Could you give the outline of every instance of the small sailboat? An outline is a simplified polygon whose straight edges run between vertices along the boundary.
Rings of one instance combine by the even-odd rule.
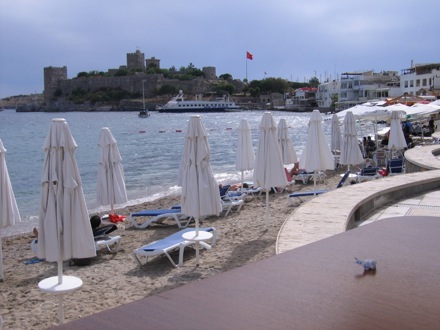
[[[150,116],[148,109],[145,109],[145,108],[139,112],[138,116],[141,118],[146,118]]]

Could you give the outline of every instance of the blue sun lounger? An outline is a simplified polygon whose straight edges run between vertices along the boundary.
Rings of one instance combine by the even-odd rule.
[[[165,209],[145,210],[138,212],[132,213],[126,220],[132,224],[136,228],[144,229],[153,223],[157,223],[161,224],[165,219],[169,218],[174,220],[177,224],[179,228],[186,228],[190,222],[190,218],[182,213],[181,209],[177,207],[174,207],[170,209]],[[149,218],[142,222],[138,222],[136,218]],[[186,224],[182,224],[181,220],[186,220]]]
[[[312,191],[308,191],[296,192],[289,195],[289,198],[300,197],[310,196],[319,195],[327,192],[330,190],[314,190]],[[350,171],[347,171],[341,179],[336,188],[339,188],[343,186],[347,178],[349,177]]]
[[[179,249],[179,259],[178,264],[179,266],[183,264],[183,260],[184,248],[191,245],[196,243],[193,241],[188,241],[183,238],[182,234],[189,231],[194,231],[196,228],[186,228],[160,240],[145,245],[140,248],[133,250],[133,258],[141,267],[142,263],[139,257],[145,257],[147,258],[146,262],[148,262],[148,258],[156,255],[165,254],[173,266],[177,267],[176,263],[174,262],[169,253],[174,250]],[[217,234],[214,227],[208,227],[204,228],[199,228],[200,231],[212,232],[213,236],[209,244],[206,242],[199,242],[200,245],[206,249],[210,249],[213,245],[214,246],[217,238]]]

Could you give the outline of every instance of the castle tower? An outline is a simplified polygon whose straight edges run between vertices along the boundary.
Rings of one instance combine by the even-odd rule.
[[[156,57],[150,57],[152,58],[148,59],[145,60],[146,64],[146,68],[147,68],[151,65],[155,66],[156,68],[160,69],[160,60],[155,58]]]
[[[202,71],[204,75],[205,79],[211,80],[215,80],[217,79],[216,72],[216,68],[214,67],[204,67],[203,66]]]
[[[138,50],[137,49],[135,53],[127,53],[127,68],[128,70],[137,69],[142,69],[142,71],[145,71],[145,55]]]
[[[44,102],[49,102],[53,97],[55,92],[59,87],[59,82],[62,80],[67,80],[67,66],[59,67],[54,67],[50,66],[44,68]]]

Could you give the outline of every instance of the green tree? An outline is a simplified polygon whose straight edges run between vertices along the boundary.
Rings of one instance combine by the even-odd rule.
[[[226,73],[219,76],[219,78],[223,80],[232,80],[232,75],[230,74]]]
[[[160,87],[157,91],[157,95],[173,95],[177,94],[178,91],[176,87],[172,85],[166,84],[165,84],[161,86]]]
[[[316,77],[312,77],[309,81],[310,86],[314,87],[318,87],[318,86],[320,83],[318,78]]]
[[[126,76],[128,75],[128,71],[125,69],[119,69],[115,74],[115,76]]]

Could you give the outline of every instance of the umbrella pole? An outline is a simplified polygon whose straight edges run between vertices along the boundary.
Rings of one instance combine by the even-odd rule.
[[[196,254],[196,267],[200,266],[199,265],[199,242],[197,239],[195,244]],[[196,217],[195,220],[196,238],[199,234],[199,217]]]
[[[241,184],[240,191],[243,192],[244,177],[244,172],[242,169],[241,174]]]
[[[58,299],[58,310],[59,324],[63,324],[64,322],[64,313],[63,298],[63,294],[59,294]]]
[[[269,190],[266,190],[266,201],[265,218],[265,225],[266,227],[268,223],[269,213]]]
[[[1,232],[1,228],[0,231],[0,281],[1,283],[4,279],[3,266],[3,260],[2,247]]]
[[[315,169],[314,173],[313,178],[314,176],[314,196],[316,196],[316,182],[317,172]]]
[[[63,282],[63,249],[61,243],[61,235],[63,234],[58,234],[58,250],[59,248],[57,267],[58,265],[58,284],[62,284]]]

